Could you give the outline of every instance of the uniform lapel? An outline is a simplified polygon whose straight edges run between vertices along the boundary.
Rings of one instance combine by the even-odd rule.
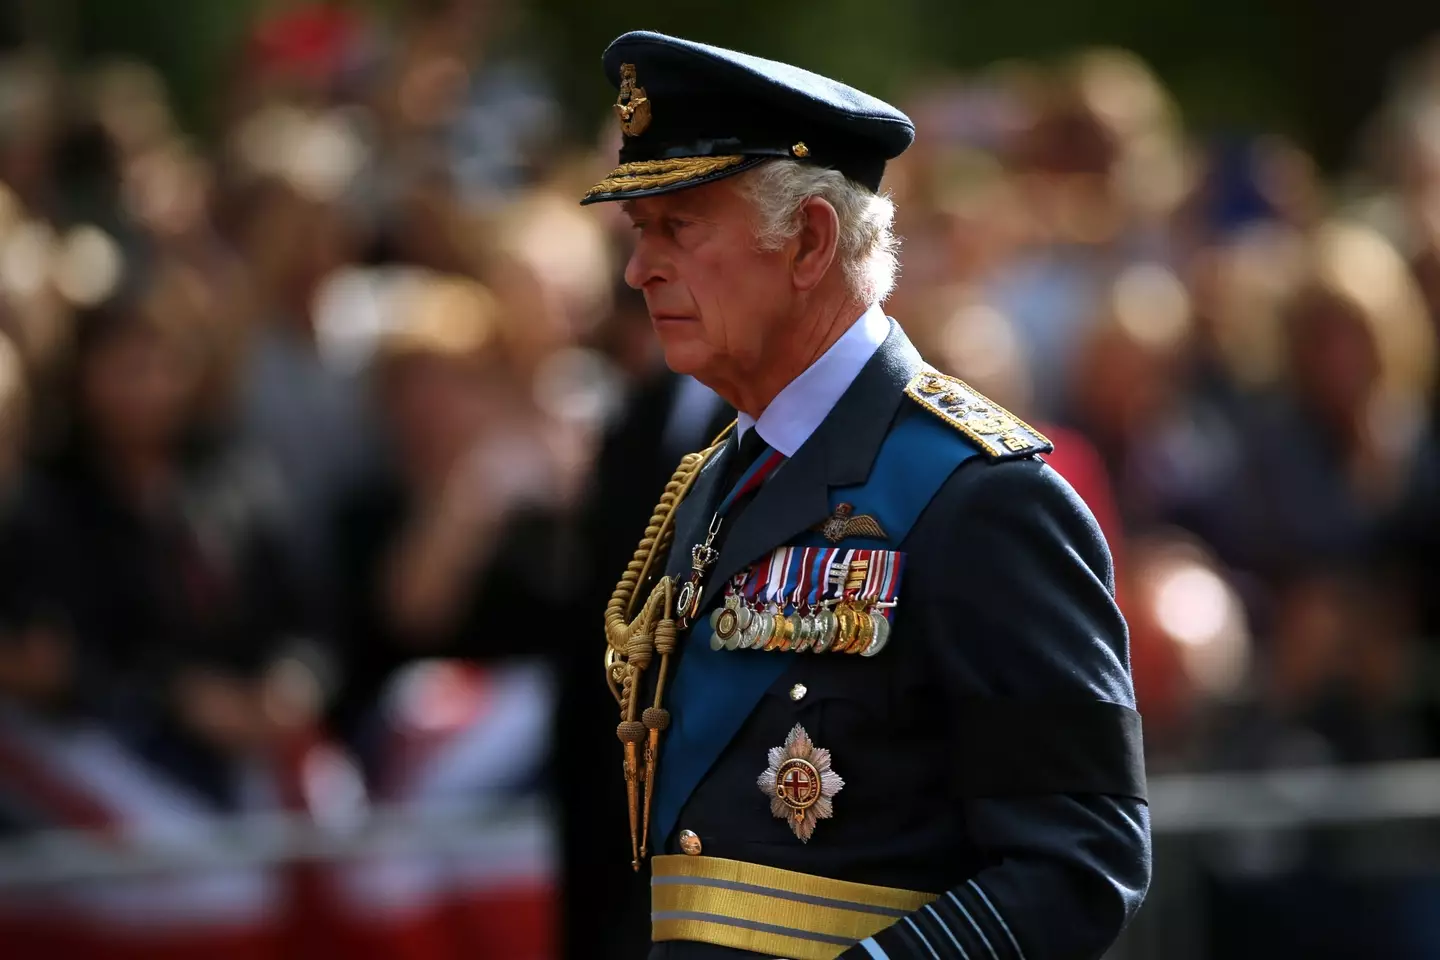
[[[730,461],[736,454],[738,436],[734,431],[720,451],[705,464],[690,491],[675,511],[675,532],[668,558],[665,573],[683,579],[689,572],[691,547],[703,542],[712,515],[719,500],[725,493],[718,488],[721,480],[725,475]]]
[[[703,609],[708,609],[717,592],[732,575],[828,516],[830,487],[855,485],[865,480],[900,405],[906,383],[922,366],[919,355],[893,321],[889,336],[815,433],[763,486],[728,534],[715,567],[708,573]],[[787,656],[750,651],[714,651],[709,648],[710,625],[704,616],[690,630],[671,687],[672,726],[664,741],[652,835],[662,845],[675,827],[684,804],[767,690],[792,663]],[[680,518],[669,570],[674,573],[688,569],[689,546],[701,538],[720,495],[716,479],[724,473],[724,457],[718,457],[707,475],[701,475],[687,500],[703,505]],[[733,440],[725,454],[733,455]]]

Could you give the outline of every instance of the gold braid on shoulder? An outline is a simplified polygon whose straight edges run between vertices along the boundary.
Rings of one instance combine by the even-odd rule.
[[[621,719],[616,731],[624,750],[623,767],[627,793],[632,849],[632,865],[637,871],[648,849],[648,829],[660,735],[669,725],[669,712],[661,705],[671,657],[676,648],[677,632],[674,616],[675,581],[669,576],[659,578],[636,614],[637,592],[665,562],[674,538],[674,510],[688,493],[704,465],[720,450],[734,426],[733,422],[702,451],[685,455],[674,472],[647,525],[639,545],[615,589],[605,611],[605,674],[607,683],[620,706]],[[658,652],[660,659],[652,706],[640,711],[637,703],[642,695],[644,673]],[[641,763],[640,743],[646,742]],[[644,784],[642,813],[640,787]]]

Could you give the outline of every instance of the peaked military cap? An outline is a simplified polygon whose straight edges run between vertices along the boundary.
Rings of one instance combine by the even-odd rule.
[[[619,166],[587,192],[581,203],[629,199],[671,192],[735,175],[769,159],[787,157],[837,170],[873,191],[878,190],[886,163],[911,145],[916,130],[908,117],[893,106],[842,83],[788,64],[652,32],[639,31],[624,34],[610,44],[602,59],[607,78],[620,91],[614,107],[623,135]]]

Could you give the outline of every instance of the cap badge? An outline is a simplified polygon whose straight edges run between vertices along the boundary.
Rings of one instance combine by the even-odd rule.
[[[637,84],[635,64],[624,63],[620,67],[621,84],[618,97],[614,106],[623,134],[632,137],[641,135],[648,127],[651,119],[651,105],[645,88]]]
[[[786,820],[795,836],[806,843],[812,836],[817,820],[833,817],[833,797],[844,787],[844,781],[831,767],[830,753],[826,749],[815,747],[803,727],[797,723],[790,731],[783,747],[770,748],[768,755],[768,766],[757,781],[759,787],[770,799],[771,812],[777,818]]]

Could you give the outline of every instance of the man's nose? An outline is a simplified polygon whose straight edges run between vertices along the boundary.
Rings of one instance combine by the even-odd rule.
[[[664,279],[664,262],[662,257],[657,256],[652,243],[642,236],[635,244],[625,268],[624,279],[629,286],[638,290],[644,289],[651,282]]]

